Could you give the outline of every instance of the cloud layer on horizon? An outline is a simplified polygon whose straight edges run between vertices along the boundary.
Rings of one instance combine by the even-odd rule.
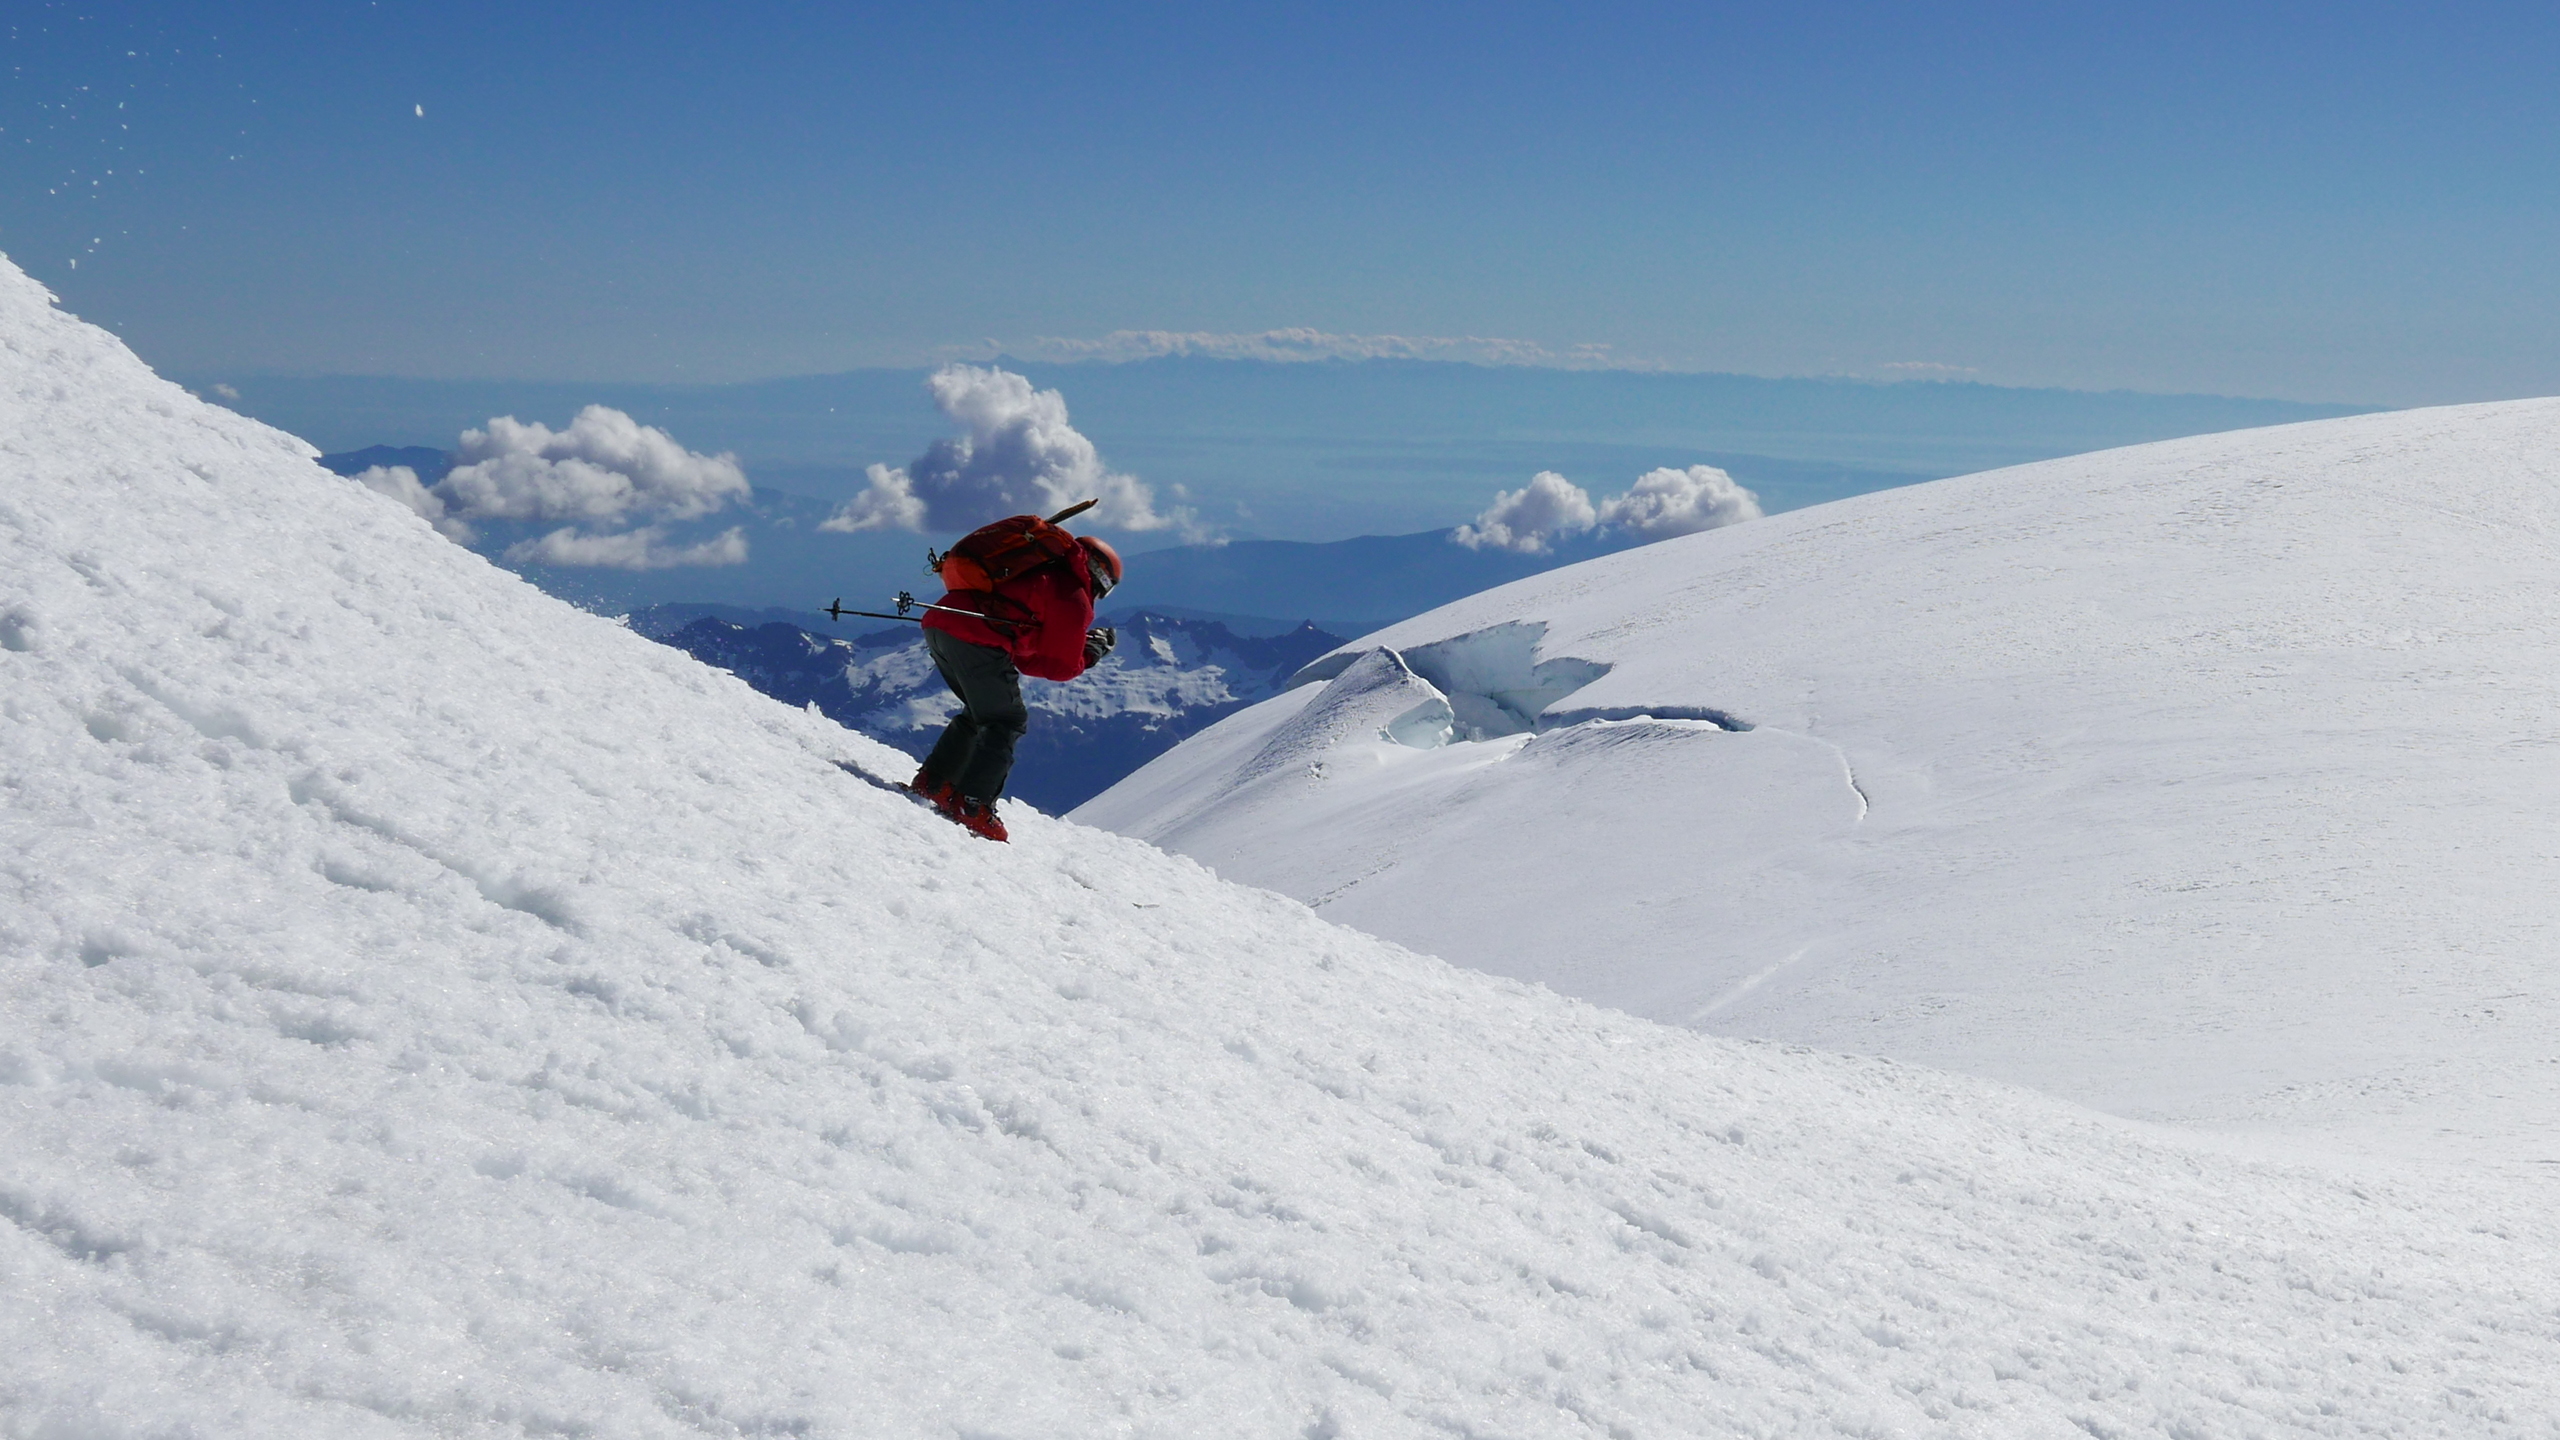
[[[1025,348],[1025,359],[1120,362],[1174,356],[1276,362],[1397,359],[1453,361],[1488,365],[1563,368],[1624,368],[1627,363],[1611,355],[1609,346],[1592,344],[1557,350],[1537,342],[1499,337],[1367,335],[1325,332],[1306,326],[1247,333],[1119,330],[1094,340],[1039,336]]]
[[[1519,491],[1498,491],[1494,502],[1472,522],[1451,532],[1451,542],[1472,549],[1500,549],[1522,554],[1547,554],[1557,541],[1597,530],[1614,530],[1644,543],[1763,517],[1756,495],[1716,466],[1660,467],[1639,477],[1626,493],[1597,504],[1585,490],[1556,471],[1541,471]]]
[[[935,372],[926,383],[929,395],[962,433],[933,442],[924,454],[903,467],[867,466],[868,486],[821,525],[840,533],[890,529],[965,531],[1010,514],[1052,512],[1088,498],[1100,499],[1091,521],[1104,527],[1135,531],[1197,528],[1189,510],[1158,511],[1152,490],[1137,478],[1105,467],[1093,442],[1072,427],[1061,391],[1035,389],[1027,378],[996,368],[953,363]]]
[[[351,478],[413,510],[460,544],[477,540],[476,520],[569,521],[569,525],[510,547],[503,557],[510,562],[642,570],[684,565],[733,565],[747,559],[747,544],[737,527],[698,545],[669,546],[664,524],[704,517],[748,496],[751,489],[734,455],[690,452],[663,430],[640,424],[624,411],[590,404],[563,431],[500,416],[460,436],[458,465],[430,487],[409,466],[373,467]]]

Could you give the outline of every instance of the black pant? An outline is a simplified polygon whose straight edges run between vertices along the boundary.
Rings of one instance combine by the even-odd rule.
[[[1016,743],[1027,729],[1028,717],[1017,666],[1002,649],[967,642],[940,630],[923,631],[928,653],[963,708],[950,722],[922,765],[927,774],[953,783],[963,797],[991,804],[1001,793],[1012,766]]]

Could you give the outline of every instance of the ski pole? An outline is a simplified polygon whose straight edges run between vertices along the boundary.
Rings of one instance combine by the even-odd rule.
[[[982,612],[917,601],[908,592],[900,592],[895,602],[899,607],[899,613],[872,612],[842,607],[840,597],[822,612],[839,621],[846,616],[900,620],[922,624],[920,618],[905,612],[911,609],[938,611],[975,618],[991,625],[1017,627],[1030,622],[1010,617],[992,615]]]
[[[823,613],[838,621],[847,616],[907,621],[913,623],[922,623],[918,617],[850,609],[841,606],[840,596]]]
[[[910,592],[900,591],[893,602],[903,618],[910,609],[936,610],[966,616],[999,625],[1022,625],[1024,620],[978,611],[918,601]]]

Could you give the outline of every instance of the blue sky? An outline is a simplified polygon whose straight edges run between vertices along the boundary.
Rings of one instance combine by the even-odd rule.
[[[484,4],[14,5],[0,123],[0,249],[167,369],[197,372],[708,381],[902,364],[1144,330],[1502,338],[1640,364],[1773,375],[1960,376],[1994,382],[2404,404],[2560,392],[2560,8],[2168,5],[1195,6],[488,5]]]

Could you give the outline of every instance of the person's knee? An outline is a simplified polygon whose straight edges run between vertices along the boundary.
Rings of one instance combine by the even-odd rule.
[[[994,707],[979,716],[979,723],[984,731],[1018,737],[1027,731],[1029,720],[1027,705],[1017,698],[1011,704]]]

